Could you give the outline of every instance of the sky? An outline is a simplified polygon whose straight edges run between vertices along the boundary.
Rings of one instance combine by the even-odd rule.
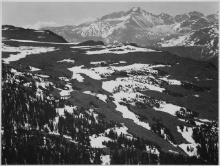
[[[43,26],[52,26],[73,25],[77,25],[84,22],[93,20],[102,16],[113,12],[122,11],[126,11],[133,7],[140,7],[145,10],[154,14],[158,14],[164,12],[173,15],[185,13],[191,11],[198,11],[204,13],[205,15],[215,13],[218,11],[219,5],[217,1],[189,2],[142,2],[110,2],[112,1],[104,2],[42,2],[23,2],[3,1],[2,8],[2,24],[6,24],[24,27],[30,27],[38,29]]]

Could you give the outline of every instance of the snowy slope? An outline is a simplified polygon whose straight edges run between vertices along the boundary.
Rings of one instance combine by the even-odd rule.
[[[219,56],[218,55],[218,48],[219,50],[218,43],[218,27],[217,25],[213,25],[209,27],[208,27],[193,31],[177,37],[176,38],[172,38],[168,40],[166,40],[162,39],[158,44],[159,47],[168,47],[166,48],[179,46],[186,47],[200,47],[202,48],[201,59],[208,59]]]

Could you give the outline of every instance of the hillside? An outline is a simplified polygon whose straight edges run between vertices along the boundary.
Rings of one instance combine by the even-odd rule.
[[[2,49],[2,63],[3,67],[2,80],[2,127],[1,131],[2,139],[2,164],[142,164],[218,164],[218,70],[209,63],[192,60],[152,48],[140,47],[134,44],[123,44],[105,45],[101,42],[90,41],[79,44],[40,41],[32,41],[38,38],[38,34],[34,37],[28,36],[24,39],[16,39],[17,33],[11,33],[10,40],[3,40]],[[111,14],[111,20],[117,17],[126,13]],[[167,19],[167,24],[172,24],[172,19],[165,15],[161,15]],[[155,20],[155,24],[161,23]],[[9,28],[2,31],[10,31]],[[139,12],[135,10],[130,12]]]
[[[3,40],[29,40],[43,42],[52,42],[63,43],[67,43],[67,41],[62,37],[56,34],[51,31],[47,30],[41,30],[27,29],[19,27],[17,27],[10,25],[3,25],[2,28],[2,36]]]

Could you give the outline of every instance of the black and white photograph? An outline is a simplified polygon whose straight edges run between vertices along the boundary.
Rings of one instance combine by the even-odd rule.
[[[142,0],[138,1],[124,0],[93,0],[86,1],[60,0],[20,0],[4,0],[0,2],[1,10],[1,82],[1,165],[8,165],[105,165],[219,165],[219,159],[219,62],[219,7],[220,1],[176,1],[164,1]]]

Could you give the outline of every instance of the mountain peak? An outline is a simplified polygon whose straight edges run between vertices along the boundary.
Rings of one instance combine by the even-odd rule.
[[[136,12],[141,10],[141,8],[139,7],[133,7],[132,6],[131,11]]]
[[[80,42],[88,40],[102,40],[106,43],[127,42],[133,42],[143,46],[146,45],[150,46],[155,44],[163,38],[167,40],[173,37],[179,36],[183,36],[201,28],[209,26],[217,23],[217,17],[214,15],[210,15],[207,17],[203,16],[201,13],[193,11],[189,13],[173,16],[169,14],[164,11],[162,13],[154,14],[145,10],[141,7],[134,7],[130,8],[125,11],[114,12],[103,16],[100,18],[90,23],[86,24],[81,24],[75,27],[71,28],[59,28],[55,30],[51,29],[60,35],[64,36],[70,42]]]
[[[146,11],[139,7],[133,7],[127,12],[130,13],[142,13]]]
[[[160,16],[171,16],[168,14],[163,12],[158,15]]]
[[[174,19],[173,16],[170,15],[166,13],[162,13],[158,15],[164,22],[166,24],[173,24],[174,23]]]
[[[204,17],[204,14],[200,12],[196,11],[193,11],[188,13],[190,17],[191,20],[194,20],[199,18]]]

